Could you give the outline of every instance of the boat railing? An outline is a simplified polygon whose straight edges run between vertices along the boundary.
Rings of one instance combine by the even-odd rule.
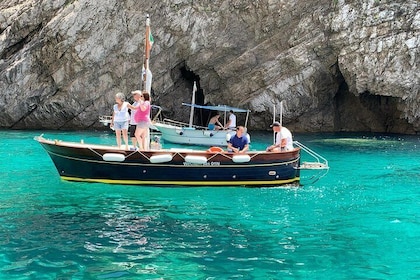
[[[101,122],[104,126],[108,126],[112,121],[112,116],[102,115],[100,116],[99,117],[99,122]]]
[[[313,162],[305,162],[301,163],[300,168],[301,169],[329,169],[328,162],[325,158],[308,147],[298,141],[293,141],[293,144],[297,146],[311,156],[317,161]]]
[[[164,119],[163,119],[162,123],[170,125],[172,125],[184,127],[189,127],[189,124],[187,123],[174,120],[166,118]],[[206,129],[206,127],[195,125],[190,126],[197,129]]]
[[[294,146],[295,145],[315,159],[315,161],[311,162],[301,162],[299,168],[301,170],[313,170],[305,175],[301,175],[301,184],[312,183],[312,184],[319,180],[323,177],[328,173],[329,169],[328,161],[322,156],[303,144],[297,141],[293,141]],[[302,182],[306,181],[306,183]]]
[[[152,110],[157,110],[157,111],[152,118],[151,121],[154,122],[158,121],[158,120],[161,116],[162,108],[160,106],[156,105],[151,105]],[[153,116],[153,113],[152,114]]]

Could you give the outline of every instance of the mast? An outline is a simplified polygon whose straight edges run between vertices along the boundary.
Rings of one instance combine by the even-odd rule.
[[[144,56],[143,73],[142,89],[146,91],[150,94],[151,94],[152,77],[152,73],[149,67],[149,63],[150,53],[152,47],[153,41],[151,34],[150,27],[150,21],[149,14],[147,14],[146,19],[145,43],[145,52]]]
[[[279,120],[281,127],[282,125],[282,121],[283,115],[282,117],[283,113],[283,101],[281,101],[280,104],[280,122]]]
[[[194,81],[192,96],[192,100],[191,103],[192,105],[190,110],[189,127],[191,128],[193,125],[194,110],[195,100],[196,91],[197,91],[196,81]]]
[[[279,118],[280,116],[279,122],[282,127],[283,109],[283,101],[281,101],[280,104],[280,109]],[[273,123],[276,122],[276,105],[273,105]],[[277,142],[276,141],[276,134],[278,133],[274,132],[273,133],[273,143]]]
[[[273,119],[272,123],[274,123],[276,120],[276,106],[274,103],[273,108]],[[275,144],[276,140],[276,134],[273,130],[273,144]]]

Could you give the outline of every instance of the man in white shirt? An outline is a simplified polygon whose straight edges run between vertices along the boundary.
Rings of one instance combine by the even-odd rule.
[[[236,129],[236,115],[234,115],[232,110],[230,110],[229,113],[229,118],[227,123],[225,127],[225,129],[229,129],[234,130]]]
[[[130,125],[129,129],[130,135],[131,140],[134,147],[137,147],[137,140],[135,136],[135,132],[137,123],[134,118],[134,116],[137,110],[131,109],[130,120]],[[141,94],[142,94],[140,90],[136,90],[131,92],[133,96],[134,101],[133,106],[137,106],[140,99]]]
[[[293,141],[291,132],[287,128],[282,126],[279,122],[274,122],[271,126],[273,130],[276,134],[276,141],[274,145],[269,146],[266,150],[267,151],[272,152],[285,151],[289,151],[294,149],[293,145]]]

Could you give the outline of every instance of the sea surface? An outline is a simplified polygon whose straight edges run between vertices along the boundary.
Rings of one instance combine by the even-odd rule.
[[[91,143],[115,144],[114,136],[107,132],[4,131],[0,135],[0,279],[299,279],[420,279],[420,136],[368,134],[309,134],[295,135],[295,139],[306,145],[326,158],[330,166],[330,171],[321,178],[313,172],[303,172],[302,187],[260,188],[222,187],[169,187],[131,186],[70,182],[62,181],[47,154],[33,138],[43,133],[45,138]],[[272,134],[268,132],[252,134],[252,149],[264,148],[272,142]]]

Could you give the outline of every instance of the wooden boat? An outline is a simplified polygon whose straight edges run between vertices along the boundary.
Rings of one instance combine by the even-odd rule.
[[[245,154],[237,154],[225,151],[219,147],[206,150],[180,149],[168,149],[143,151],[121,150],[114,146],[98,145],[45,139],[42,135],[34,138],[39,142],[49,155],[62,179],[72,181],[93,182],[136,185],[188,186],[260,186],[299,185],[300,175],[300,148],[298,147],[291,151],[279,152],[252,151]]]

